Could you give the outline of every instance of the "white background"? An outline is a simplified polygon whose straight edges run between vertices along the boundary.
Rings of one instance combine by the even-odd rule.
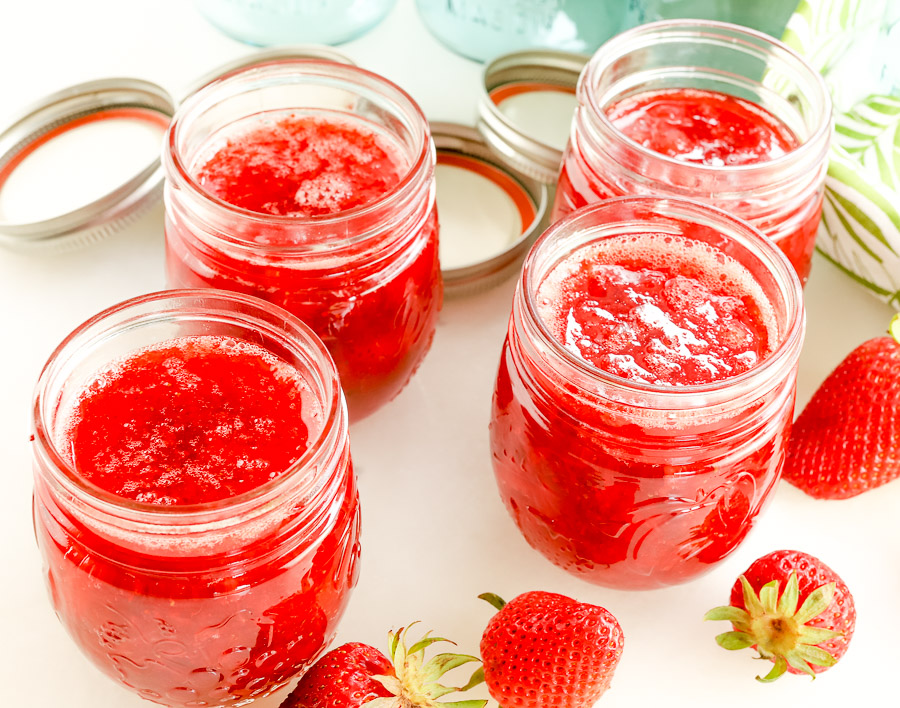
[[[504,510],[494,487],[487,442],[489,400],[514,283],[509,282],[485,294],[446,302],[432,350],[415,379],[397,400],[351,429],[352,448],[360,481],[364,518],[362,576],[340,628],[339,641],[360,640],[383,647],[388,629],[416,620],[458,641],[462,651],[476,652],[482,628],[493,610],[475,596],[488,589],[509,598],[531,588],[556,591],[608,607],[619,619],[626,637],[624,656],[602,706],[740,706],[816,704],[822,706],[890,704],[895,698],[900,622],[900,482],[849,501],[816,502],[784,483],[778,488],[771,507],[742,547],[713,572],[689,584],[655,592],[621,592],[592,586],[561,572],[527,547]],[[47,601],[31,527],[30,405],[33,385],[46,358],[61,339],[83,320],[117,301],[164,287],[162,211],[158,208],[126,232],[99,245],[69,255],[34,257],[0,251],[0,449],[4,487],[0,499],[0,692],[4,706],[45,708],[134,707],[148,705],[104,677],[83,659],[62,630]],[[141,77],[158,83],[176,95],[196,77],[249,49],[223,36],[205,23],[187,0],[53,0],[48,2],[4,0],[0,3],[0,118],[8,117],[33,100],[72,83],[114,75]],[[796,548],[820,556],[843,576],[855,595],[860,620],[848,653],[839,665],[814,681],[789,675],[773,685],[757,684],[752,676],[768,670],[747,651],[728,654],[712,641],[725,624],[701,622],[705,610],[726,601],[733,579],[759,555],[778,548]],[[426,33],[410,0],[400,0],[390,17],[370,34],[342,47],[354,60],[404,86],[432,118],[473,123],[481,66],[451,54]],[[837,362],[858,343],[885,330],[891,311],[818,257],[806,292],[809,326],[800,369],[799,396],[801,406]],[[280,702],[274,697],[257,705],[271,708]]]

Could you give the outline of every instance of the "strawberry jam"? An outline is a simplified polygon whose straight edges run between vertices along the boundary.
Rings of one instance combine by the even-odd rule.
[[[770,112],[755,104],[723,93],[693,89],[672,89],[642,93],[615,103],[606,112],[613,126],[630,140],[658,154],[680,163],[720,169],[737,168],[772,161],[787,154],[800,144],[792,132]],[[816,192],[781,220],[791,224],[789,232],[782,233],[781,225],[766,217],[766,233],[776,234],[777,243],[805,281],[821,212],[822,194]],[[570,149],[563,161],[553,218],[558,218],[571,210],[605,197],[627,194],[612,187],[601,177],[595,181],[590,173],[584,173]],[[740,210],[740,215],[752,222],[766,214],[767,208],[757,200],[749,199]],[[726,208],[713,194],[690,195]]]
[[[211,194],[233,205],[255,212],[279,216],[308,217],[333,214],[373,202],[397,185],[404,172],[401,158],[396,147],[363,124],[356,125],[337,119],[327,120],[318,116],[290,114],[282,118],[262,119],[254,118],[246,131],[233,136],[197,169],[197,181]]]
[[[353,419],[362,418],[393,398],[407,383],[429,348],[442,299],[433,180],[434,159],[430,135],[420,110],[406,95],[381,78],[353,67],[307,62],[283,62],[243,77],[241,72],[187,100],[173,122],[167,154],[167,273],[172,287],[214,287],[255,295],[284,307],[310,325],[324,341],[337,365]],[[280,109],[274,96],[271,107],[248,115],[246,105],[216,104],[220,122],[211,127],[205,117],[206,101],[229,88],[237,92],[268,79],[287,94],[297,92],[296,104]],[[349,94],[362,94],[339,108],[303,108],[309,81],[332,81]],[[371,90],[383,91],[383,105],[372,104]],[[353,113],[367,106],[365,116]]]
[[[679,161],[716,167],[746,165],[773,160],[796,148],[799,142],[788,128],[769,112],[756,104],[730,95],[712,91],[693,89],[671,89],[645,92],[617,102],[606,111],[614,126],[636,143]]]
[[[296,371],[258,346],[223,338],[199,337],[174,340],[139,352],[102,373],[80,397],[63,432],[61,446],[70,449],[73,463],[81,477],[116,495],[141,502],[166,505],[196,504],[230,498],[251,490],[279,475],[306,451],[309,438],[307,421],[322,418],[318,403]]]
[[[276,690],[312,662],[332,638],[354,581],[358,545],[358,504],[337,378],[323,347],[303,325],[282,311],[259,309],[263,302],[219,292],[200,296],[177,290],[128,302],[83,325],[49,361],[38,387],[34,511],[36,535],[43,554],[51,600],[61,621],[84,653],[106,673],[145,698],[169,706],[235,706]],[[110,346],[127,332],[133,310],[153,313],[159,339],[136,350],[117,350],[100,369],[70,368],[68,362],[79,360],[81,346]],[[233,306],[252,312],[300,339],[270,346],[264,333],[236,336],[235,329],[256,326],[234,315]],[[214,316],[198,333],[167,339],[170,322],[190,312],[183,327],[195,327],[197,307]],[[94,337],[110,321],[112,336]]]
[[[774,336],[768,305],[758,287],[736,263],[727,261],[715,249],[669,235],[651,233],[606,240],[580,250],[555,267],[537,289],[538,313],[554,338],[575,355],[594,366],[621,377],[645,383],[674,386],[711,383],[749,370],[767,356]]]
[[[530,252],[518,289],[495,388],[490,433],[494,467],[502,499],[528,542],[561,567],[601,585],[646,589],[687,581],[726,556],[743,539],[779,477],[793,409],[797,359],[803,326],[799,283],[786,262],[767,241],[741,223],[697,205],[673,200],[616,199],[578,211],[552,227]]]
[[[819,73],[778,42],[735,25],[710,25],[694,19],[638,26],[610,40],[592,58],[583,72],[577,93],[579,103],[561,166],[552,217],[553,221],[578,208],[615,196],[664,196],[697,200],[717,207],[754,225],[782,249],[804,283],[808,276],[823,200],[832,111],[830,97]]]

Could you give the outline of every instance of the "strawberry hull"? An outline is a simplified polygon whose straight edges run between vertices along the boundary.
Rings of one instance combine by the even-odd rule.
[[[730,605],[714,608],[705,614],[704,620],[727,620],[734,630],[717,635],[716,643],[730,651],[751,648],[758,651],[758,658],[770,661],[774,664],[765,676],[758,675],[757,680],[764,683],[775,681],[786,673],[808,675],[812,678],[835,665],[847,651],[855,629],[856,613],[854,598],[840,576],[818,558],[803,552],[792,550],[778,550],[757,558],[732,586]]]
[[[799,283],[786,258],[744,224],[695,204],[665,200],[622,199],[582,210],[551,228],[530,253],[516,297],[495,387],[490,431],[494,468],[501,497],[527,541],[557,565],[592,582],[613,587],[642,589],[676,584],[699,576],[728,555],[745,538],[779,478],[794,408],[797,359],[804,329]],[[646,229],[662,224],[720,245],[732,257],[744,264],[766,295],[778,325],[772,351],[756,367],[736,376],[697,386],[658,385],[629,381],[583,362],[555,340],[538,315],[535,294],[548,271],[576,247],[615,234],[619,224],[637,224]]]

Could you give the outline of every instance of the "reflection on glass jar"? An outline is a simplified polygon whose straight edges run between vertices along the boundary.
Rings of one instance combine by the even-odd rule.
[[[337,44],[354,39],[377,25],[391,10],[396,0],[195,0],[197,7],[207,20],[226,34],[238,40],[261,46],[310,43]]]
[[[634,25],[664,20],[684,18],[721,21],[746,26],[766,33],[777,38],[781,37],[788,21],[798,4],[796,0],[754,0],[750,3],[746,0],[631,0]]]
[[[557,219],[575,208],[613,196],[658,195],[695,199],[714,205],[749,222],[780,245],[804,282],[808,276],[821,213],[832,120],[831,100],[821,76],[793,51],[767,36],[734,25],[686,20],[650,24],[628,31],[605,44],[589,62],[578,85],[579,104],[561,169],[552,218]]]
[[[428,29],[443,43],[459,54],[480,61],[513,51],[531,48],[547,48],[591,54],[606,40],[621,30],[626,17],[627,3],[621,0],[513,0],[501,3],[482,0],[416,0],[419,13]]]
[[[168,279],[171,287],[216,287],[248,293],[280,305],[309,324],[324,341],[336,363],[352,417],[359,420],[393,398],[404,387],[429,349],[442,299],[434,189],[434,146],[423,114],[408,95],[389,81],[356,67],[322,61],[286,59],[230,74],[186,99],[173,120],[164,152]]]
[[[147,699],[169,706],[238,706],[274,691],[308,666],[330,641],[356,579],[359,527],[357,490],[350,462],[346,411],[334,366],[320,340],[294,316],[255,298],[218,291],[171,291],[137,298],[109,309],[76,329],[51,356],[38,382],[34,410],[34,524],[52,604],[71,637],[97,668]]]
[[[800,284],[786,259],[757,231],[724,213],[692,202],[649,198],[622,198],[584,208],[550,227],[528,254],[517,289],[494,392],[489,439],[500,496],[527,541],[557,565],[593,583],[620,588],[651,588],[684,582],[708,570],[735,549],[755,522],[779,477],[794,407],[797,364],[805,327]]]

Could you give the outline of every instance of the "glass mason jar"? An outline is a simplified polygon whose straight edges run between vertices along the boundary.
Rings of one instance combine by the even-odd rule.
[[[261,46],[310,43],[339,44],[356,38],[374,27],[388,14],[397,0],[195,0],[197,8],[215,26],[228,35],[240,41]]]
[[[798,6],[796,0],[755,0],[751,3],[744,0],[631,0],[634,25],[661,20],[684,18],[717,20],[750,27],[776,37],[781,37],[789,19]]]
[[[78,327],[53,353],[39,378],[34,404],[34,524],[53,608],[78,647],[99,669],[145,698],[169,706],[234,706],[274,691],[310,664],[331,640],[357,576],[359,524],[358,495],[350,461],[346,410],[334,365],[320,341],[303,323],[284,311],[252,297],[218,291],[171,291],[144,296],[116,305]],[[158,342],[195,334],[221,335],[252,343],[281,358],[301,373],[321,407],[320,426],[310,426],[309,448],[289,469],[260,486],[227,499],[190,505],[162,506],[130,500],[99,488],[77,473],[67,448],[65,410],[109,363]]]
[[[611,39],[594,55],[579,79],[577,108],[568,145],[563,158],[552,218],[558,219],[575,208],[613,196],[654,195],[695,199],[718,207],[750,223],[779,244],[805,284],[810,268],[814,242],[821,214],[832,120],[832,102],[822,77],[792,50],[769,36],[750,29],[712,21],[674,20],[640,26]],[[606,112],[617,102],[640,93],[664,89],[699,89],[724,93],[760,105],[793,134],[799,145],[772,160],[740,165],[712,165],[689,163],[661,154],[630,139],[612,123]]]
[[[699,575],[728,555],[744,539],[779,478],[794,407],[797,365],[805,324],[800,283],[785,257],[756,230],[718,210],[687,201],[649,198],[617,198],[579,210],[551,226],[529,252],[518,285],[493,397],[490,439],[494,470],[503,502],[528,542],[557,565],[591,582],[612,587],[642,589],[680,583]],[[672,234],[711,245],[744,267],[770,304],[777,333],[773,350],[754,367],[732,377],[698,385],[676,386],[638,382],[610,374],[576,356],[556,340],[538,313],[537,290],[553,267],[585,245],[620,236],[649,232]],[[709,276],[719,278],[714,265]]]
[[[627,16],[628,4],[620,0],[509,0],[499,3],[494,0],[416,0],[418,11],[425,25],[434,36],[452,50],[466,57],[479,61],[484,61],[509,52],[534,48],[556,49],[586,54],[592,53],[604,42],[622,29]]]
[[[253,294],[283,307],[306,322],[321,337],[336,362],[352,419],[360,419],[390,400],[404,387],[430,347],[442,298],[434,185],[435,150],[424,114],[406,93],[385,79],[357,67],[318,60],[288,59],[230,73],[200,90],[184,102],[171,123],[164,150],[167,268],[170,287],[215,287]],[[335,213],[311,216],[288,216],[265,214],[230,204],[206,191],[195,176],[202,160],[248,119],[264,126],[271,116],[298,115],[362,125],[391,142],[405,171],[397,185],[371,202]]]

